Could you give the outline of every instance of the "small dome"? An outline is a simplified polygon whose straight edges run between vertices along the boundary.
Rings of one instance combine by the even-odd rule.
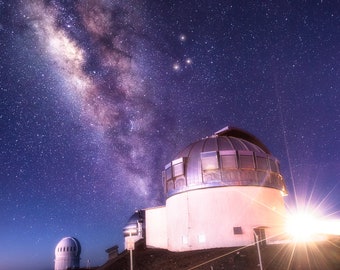
[[[75,238],[73,237],[65,237],[58,243],[55,249],[55,255],[56,257],[73,256],[80,256],[81,250],[80,242]]]
[[[179,153],[173,161],[166,165],[163,174],[163,181],[166,195],[168,197],[184,191],[211,187],[226,186],[263,186],[278,189],[286,193],[285,185],[279,170],[279,162],[261,141],[246,131],[236,128],[226,127],[209,137],[200,140],[191,144]]]
[[[124,236],[134,235],[138,235],[139,231],[144,229],[145,211],[143,210],[137,210],[129,219],[127,223],[123,229]],[[140,229],[139,226],[142,226]]]

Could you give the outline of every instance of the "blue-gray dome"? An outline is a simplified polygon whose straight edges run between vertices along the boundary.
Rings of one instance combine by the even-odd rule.
[[[210,187],[229,186],[263,186],[278,189],[286,193],[285,183],[280,173],[279,165],[278,161],[261,141],[246,131],[236,128],[227,127],[208,137],[200,140],[189,145],[177,155],[173,161],[166,165],[163,174],[163,180],[165,192],[168,197],[184,191]]]
[[[141,234],[142,237],[144,229],[145,211],[143,210],[137,210],[129,219],[126,225],[124,226],[123,231],[124,236],[135,235]]]

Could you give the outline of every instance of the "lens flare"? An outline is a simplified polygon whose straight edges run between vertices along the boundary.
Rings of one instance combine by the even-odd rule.
[[[299,242],[308,242],[313,240],[313,237],[317,230],[317,224],[316,219],[312,214],[306,213],[295,213],[289,217],[287,221],[286,228],[286,232],[287,232],[289,236],[291,236],[294,241]]]
[[[292,240],[296,242],[311,242],[327,240],[327,237],[330,236],[340,235],[340,220],[332,219],[333,220],[326,219],[322,217],[318,217],[312,213],[314,211],[303,211],[301,212],[296,212],[292,214],[287,218],[286,227],[286,231]]]

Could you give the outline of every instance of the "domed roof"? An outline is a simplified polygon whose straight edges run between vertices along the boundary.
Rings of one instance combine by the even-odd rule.
[[[57,245],[55,249],[55,255],[56,257],[65,256],[80,256],[81,251],[81,247],[80,243],[76,238],[72,237],[66,237],[62,239],[61,239]]]
[[[269,150],[267,149],[265,145],[260,142],[256,137],[240,129],[226,127],[213,135],[209,137],[204,138],[189,145],[177,155],[177,158],[185,156],[196,156],[197,153],[214,151],[223,151],[234,150],[249,151],[261,153],[266,154],[270,154]]]
[[[138,223],[142,224],[143,227],[144,225],[145,215],[145,211],[143,210],[138,210],[134,212],[134,213],[129,219],[127,223],[123,229],[124,236],[129,236],[130,232],[131,234],[132,235],[137,235],[138,233]]]
[[[180,152],[173,161],[166,165],[163,175],[163,182],[165,185],[165,192],[168,197],[181,192],[189,190],[211,187],[226,186],[264,186],[279,189],[286,193],[285,185],[279,170],[279,163],[277,159],[273,157],[268,149],[261,141],[251,134],[241,129],[230,127],[225,127],[211,136],[204,138],[189,145]]]

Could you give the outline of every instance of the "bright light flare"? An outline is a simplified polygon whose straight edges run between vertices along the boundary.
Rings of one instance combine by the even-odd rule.
[[[310,214],[304,213],[295,213],[288,218],[286,226],[286,230],[288,234],[292,237],[294,241],[301,242],[306,242],[313,241],[313,235],[316,233],[317,229],[317,219]]]
[[[326,240],[328,235],[340,235],[340,220],[328,220],[316,217],[312,214],[307,212],[303,212],[301,213],[295,213],[288,217],[286,225],[286,231],[295,242],[312,242]]]

